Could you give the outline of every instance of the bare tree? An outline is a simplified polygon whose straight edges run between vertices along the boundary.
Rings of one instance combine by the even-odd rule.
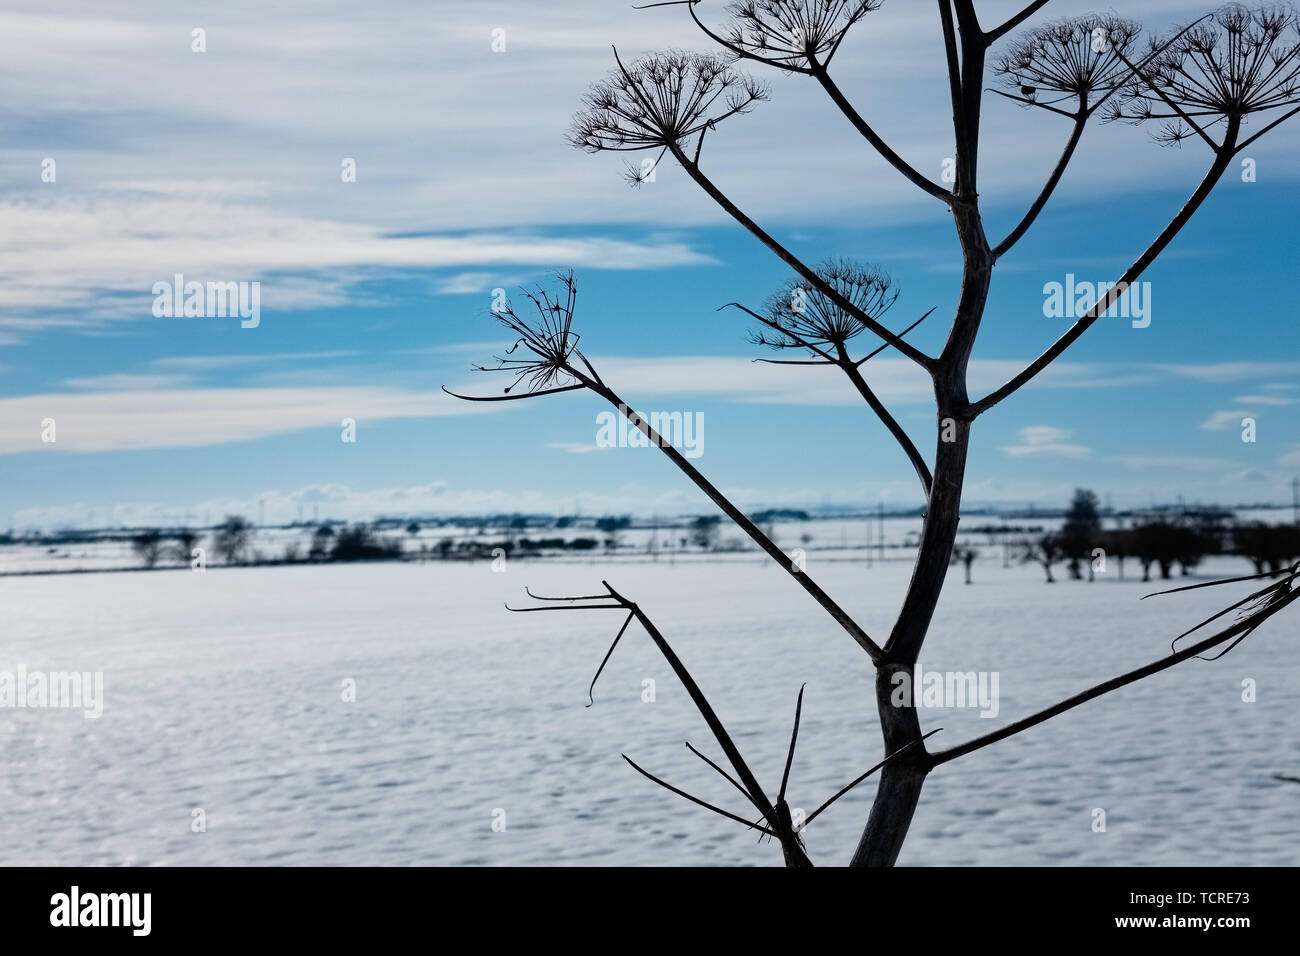
[[[882,0],[743,0],[729,5],[727,25],[712,29],[696,13],[701,0],[647,5],[683,7],[720,54],[657,53],[625,63],[616,50],[614,71],[591,90],[571,129],[571,142],[588,151],[651,151],[654,164],[670,157],[703,192],[796,274],[760,311],[731,302],[758,323],[757,342],[800,355],[779,361],[838,367],[889,431],[915,470],[926,509],[914,571],[896,620],[886,639],[876,640],[670,444],[605,381],[580,348],[572,325],[577,289],[571,273],[561,276],[561,292],[527,291],[535,316],[523,317],[511,308],[498,315],[517,341],[490,371],[507,371],[515,380],[502,394],[476,399],[498,402],[586,388],[618,410],[831,616],[876,666],[875,692],[884,752],[876,795],[851,865],[892,865],[898,857],[928,775],[936,768],[1228,641],[1237,642],[1296,597],[1291,576],[1255,595],[1236,622],[1188,647],[968,742],[935,753],[927,749],[914,702],[895,705],[890,690],[911,679],[954,553],[972,423],[1037,377],[1089,329],[1172,242],[1243,150],[1296,111],[1300,98],[1300,58],[1296,14],[1289,8],[1226,7],[1168,35],[1139,45],[1139,24],[1114,15],[1092,15],[1053,22],[1007,38],[1047,4],[1036,0],[1001,24],[982,25],[973,0],[936,0],[952,109],[955,179],[951,187],[933,182],[886,143],[835,82],[829,70],[846,34],[879,6]],[[961,251],[961,292],[941,351],[928,355],[882,321],[894,296],[883,272],[847,261],[808,265],[737,206],[703,168],[705,138],[768,97],[764,85],[733,68],[741,60],[816,83],[849,123],[900,176],[950,210]],[[1059,184],[1089,121],[1098,114],[1110,121],[1158,124],[1157,141],[1173,146],[1195,137],[1211,154],[1206,173],[1182,206],[1091,308],[1024,368],[982,398],[969,397],[967,368],[984,316],[995,266],[1030,229]],[[1006,49],[991,65],[1001,96],[1068,122],[1068,134],[1058,161],[1022,216],[1000,240],[988,239],[979,196],[981,117],[991,49],[1006,37]],[[885,348],[909,359],[932,380],[936,415],[928,459],[872,390],[864,363]],[[729,778],[762,816],[757,824],[781,842],[787,863],[806,864],[807,855],[783,817],[785,780],[775,801],[767,797],[727,743],[707,701],[683,668],[674,667],[742,780]],[[647,618],[629,601],[609,590],[598,598],[564,600],[535,610],[617,607],[666,648]],[[855,358],[855,340],[863,334],[881,344]],[[647,166],[633,166],[628,177],[639,183]]]
[[[1054,533],[1047,533],[1035,539],[1029,539],[1021,543],[1022,551],[1022,561],[1037,563],[1044,569],[1046,577],[1046,583],[1056,583],[1052,573],[1052,566],[1062,560],[1065,555],[1059,534]]]
[[[693,519],[689,526],[691,543],[705,551],[712,551],[716,544],[718,528],[720,521],[717,515],[703,515]]]
[[[191,529],[185,528],[175,533],[175,543],[173,547],[174,559],[181,564],[188,564],[193,556],[192,552],[199,540],[199,534]]]
[[[164,549],[164,540],[161,532],[157,529],[147,529],[135,535],[132,539],[132,547],[147,568],[153,568],[160,558]]]
[[[236,564],[244,561],[253,531],[253,526],[247,519],[241,516],[230,515],[215,529],[213,540],[214,548],[226,564]]]
[[[966,585],[972,584],[972,565],[979,555],[979,550],[970,545],[955,545],[951,564],[963,564]]]

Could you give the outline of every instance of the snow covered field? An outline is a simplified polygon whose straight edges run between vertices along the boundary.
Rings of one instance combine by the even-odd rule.
[[[767,788],[777,790],[798,687],[806,681],[803,728],[791,778],[791,805],[811,810],[881,756],[867,657],[773,563],[746,557],[720,563],[512,563],[500,574],[487,563],[363,564],[0,578],[0,670],[103,671],[105,708],[97,721],[72,710],[0,709],[0,862],[8,864],[780,864],[779,849],[640,778],[618,755],[727,808],[743,812],[739,795],[683,748],[685,738],[716,758],[719,750],[649,639],[630,629],[585,708],[588,683],[622,618],[615,612],[511,615],[501,605],[536,594],[591,593],[604,577],[647,610],[702,685]],[[930,777],[901,862],[905,864],[1300,864],[1300,785],[1274,781],[1277,772],[1299,777],[1300,627],[1285,611],[1221,661],[1191,661],[942,768]],[[923,710],[934,749],[952,745],[1167,652],[1171,637],[1244,593],[1239,585],[1147,600],[1132,565],[1126,581],[1044,583],[1033,565],[1005,568],[991,555],[976,562],[973,587],[954,569],[921,663],[925,670],[998,671],[999,714],[982,719],[977,708]],[[911,570],[907,561],[829,561],[812,551],[807,570],[882,641]],[[868,781],[813,823],[806,838],[815,863],[845,864],[864,822],[875,783]],[[1246,573],[1245,561],[1207,561],[1202,577]],[[1242,681],[1257,681],[1257,702],[1242,702]],[[1106,810],[1106,832],[1092,831],[1095,808]],[[206,832],[191,832],[196,807],[206,814]],[[356,702],[344,701],[343,681],[356,681]],[[641,700],[646,678],[655,680],[655,701]],[[504,811],[505,830],[493,830],[494,811]]]

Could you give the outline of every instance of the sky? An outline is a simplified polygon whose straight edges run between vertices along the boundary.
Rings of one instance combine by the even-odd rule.
[[[669,161],[638,189],[624,182],[624,156],[582,154],[564,136],[585,91],[622,57],[669,48],[712,50],[681,10],[594,2],[189,3],[138,2],[113,11],[87,3],[13,0],[0,15],[0,314],[0,523],[19,528],[213,521],[228,513],[364,519],[384,514],[519,512],[668,515],[705,511],[709,503],[653,448],[597,446],[602,400],[585,392],[490,404],[457,402],[439,388],[494,395],[504,383],[472,370],[511,342],[490,314],[494,290],[554,285],[556,271],[574,269],[579,290],[574,329],[603,379],[641,411],[681,412],[703,423],[697,466],[744,507],[920,506],[920,488],[901,452],[836,369],[768,365],[735,301],[757,308],[790,274]],[[1298,118],[1252,145],[1253,180],[1235,167],[1144,279],[1151,324],[1105,317],[1040,378],[976,422],[966,503],[1061,505],[1079,485],[1120,506],[1170,501],[1288,502],[1300,462],[1300,337],[1296,330]],[[879,159],[810,80],[756,67],[771,99],[710,133],[701,165],[729,196],[807,262],[842,256],[883,267],[901,293],[885,321],[898,329],[935,310],[908,339],[932,354],[942,345],[958,294],[960,258],[949,212]],[[1093,121],[1050,207],[999,266],[970,372],[972,398],[996,387],[1063,333],[1070,319],[1044,315],[1047,284],[1113,280],[1175,214],[1212,159],[1198,141],[1162,148],[1144,128]],[[897,151],[936,181],[953,146],[941,43],[933,4],[891,0],[854,27],[834,63],[837,84]],[[987,96],[981,146],[981,198],[989,237],[1005,235],[1031,202],[1068,134],[1068,120]],[[261,319],[156,317],[154,287],[180,273],[189,281],[259,282]],[[928,457],[936,430],[930,386],[905,359],[884,352],[862,368]],[[1194,3],[1155,0],[1124,7],[1155,33],[1207,11]],[[1029,23],[1090,11],[1087,4],[1056,0]],[[1019,5],[985,0],[976,6],[986,26],[1001,21]],[[700,17],[722,23],[723,3],[703,2]],[[1242,419],[1255,420],[1255,442],[1243,441]]]

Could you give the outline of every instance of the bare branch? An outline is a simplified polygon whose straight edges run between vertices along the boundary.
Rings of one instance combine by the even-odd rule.
[[[800,348],[810,350],[825,362],[789,362],[777,364],[831,364],[839,366],[905,452],[921,480],[923,495],[928,499],[932,479],[928,465],[910,438],[868,385],[860,371],[862,363],[890,344],[884,344],[857,363],[848,356],[845,343],[866,329],[856,314],[869,315],[878,322],[894,303],[899,294],[883,271],[842,260],[829,260],[816,267],[817,275],[855,306],[855,314],[850,314],[836,302],[816,289],[808,290],[797,280],[785,284],[768,298],[765,316],[736,303],[731,303],[777,333],[776,338],[761,333],[753,338],[756,343],[778,349]],[[924,315],[900,334],[905,335],[925,319]]]
[[[603,600],[607,599],[607,594],[550,597],[535,594],[525,585],[525,592],[529,598],[540,601],[565,602]]]
[[[1042,190],[1022,219],[1003,240],[993,248],[992,253],[995,258],[999,258],[1015,245],[1030,227],[1046,205],[1062,177],[1079,143],[1087,121],[1087,114],[1081,114],[1076,117],[1071,134],[1057,163]]]
[[[1035,0],[1028,6],[996,28],[985,33],[985,43],[990,46],[1007,33],[1014,29],[1040,9],[1047,4],[1048,0]]]
[[[530,381],[549,381],[560,375],[576,380],[575,385],[512,396],[470,399],[481,401],[523,398],[586,387],[608,401],[655,445],[741,529],[798,582],[878,664],[884,652],[860,626],[803,571],[795,567],[786,554],[747,516],[737,508],[680,453],[601,380],[589,363],[576,348],[576,337],[571,330],[571,322],[576,303],[576,285],[571,274],[561,276],[568,293],[563,305],[542,291],[528,296],[537,304],[543,321],[530,323],[521,319],[511,310],[497,317],[518,334],[520,339],[512,350],[521,346],[533,354],[533,358],[500,360],[516,363]],[[585,370],[577,368],[571,363],[574,355],[584,363]],[[527,611],[560,610],[564,608],[532,608]]]
[[[811,72],[843,114],[882,157],[911,182],[930,195],[946,203],[953,202],[953,193],[933,182],[918,171],[889,146],[861,116],[830,77],[825,65],[813,61]]]
[[[1245,607],[1265,610],[1288,593],[1294,581],[1300,574],[1300,563],[1296,563],[1287,574],[1287,578],[1250,594],[1217,613],[1188,629],[1173,639],[1171,643],[1171,652],[1176,650],[1178,641],[1235,610]],[[1244,632],[1222,651],[1214,657],[1204,659],[1210,661],[1223,657],[1254,631],[1254,627]],[[1228,583],[1239,579],[1224,579],[1216,582],[1209,582],[1206,586]],[[1144,597],[1149,597],[1185,589],[1173,589],[1168,592],[1159,592]]]
[[[841,366],[855,387],[903,450],[916,472],[921,483],[924,496],[928,501],[933,483],[931,471],[925,459],[902,427],[865,381],[857,365],[851,361],[841,347]]]
[[[485,402],[522,400],[539,396],[577,390],[586,387],[580,383],[566,386],[515,395],[487,396],[473,396],[457,393],[442,385],[441,390],[453,397],[466,401]]]
[[[612,655],[635,615],[630,613],[620,628],[600,664],[589,686],[589,700],[588,707],[594,705],[594,687],[606,664]]]
[[[1224,584],[1255,580],[1295,573],[1294,569],[1289,570],[1267,571],[1256,574],[1220,579],[1158,591],[1142,596],[1141,600],[1145,600],[1151,597],[1159,596],[1212,587],[1220,586]]]
[[[1280,116],[1242,142],[1237,146],[1236,151],[1238,153],[1247,148],[1262,136],[1269,132],[1283,122],[1300,113],[1300,106]]]
[[[1076,118],[1077,114],[1040,101],[1030,99],[1026,97],[1014,95],[1001,90],[989,89],[990,92],[1026,106],[1032,106],[1049,111],[1071,120]]]
[[[1235,123],[1229,127],[1225,147],[1220,151],[1199,185],[1180,210],[1156,238],[1098,301],[1045,351],[1006,383],[968,407],[967,414],[972,418],[982,414],[1015,392],[1049,365],[1103,315],[1127,288],[1163,251],[1197,211],[1229,166],[1233,157],[1232,144],[1238,128]]]
[[[1272,598],[1252,613],[1236,622],[1229,627],[1169,656],[1106,681],[1056,704],[995,731],[948,750],[935,753],[931,756],[935,765],[944,763],[1012,736],[1095,698],[1169,668],[1202,652],[1234,639],[1240,640],[1247,636],[1266,620],[1300,597],[1300,589],[1292,589],[1291,584],[1300,572],[1299,565],[1289,578],[1272,587]]]
[[[1078,145],[1088,119],[1135,75],[1139,68],[1128,61],[1123,52],[1135,42],[1141,29],[1138,23],[1117,16],[1092,14],[1049,23],[1018,38],[996,63],[995,70],[1014,93],[993,90],[999,95],[1070,118],[1073,123],[1071,134],[1047,182],[1019,224],[992,251],[996,259],[1014,246],[1036,219],[1055,190]],[[1073,102],[1073,113],[1058,107],[1056,103]]]
[[[856,318],[868,329],[929,372],[935,367],[935,361],[862,312],[841,293],[822,279],[815,271],[800,260],[736,206],[679,148],[671,147],[674,156],[691,177],[697,182],[713,200],[815,288]]]
[[[751,360],[757,363],[780,365],[804,365],[827,366],[835,366],[839,364],[835,361],[821,360],[787,360],[760,358]]]
[[[715,762],[694,747],[689,741],[684,741],[686,748],[730,783],[752,804],[753,799],[743,786]],[[756,805],[755,808],[761,813],[766,814],[762,807]]]
[[[959,158],[967,153],[967,134],[962,118],[964,110],[961,66],[959,60],[957,42],[950,0],[938,0],[947,67],[956,149]]]
[[[675,448],[653,429],[646,418],[635,411],[609,388],[592,384],[592,388],[612,405],[656,446],[742,530],[799,583],[866,652],[876,665],[883,659],[883,650],[806,572],[797,568],[783,551],[745,514],[734,505]]]
[[[807,683],[801,686],[797,699],[796,711],[789,748],[778,796],[778,801],[783,801],[785,797],[799,730],[804,690]]]
[[[775,812],[781,801],[775,805],[769,800],[701,688],[659,630],[638,605],[614,590],[607,581],[602,581],[614,606],[625,608],[642,626],[682,684],[719,744],[753,804],[772,823],[773,829],[769,832],[780,840],[788,865],[810,866],[799,836],[788,824],[788,815]],[[738,818],[677,789],[650,775],[645,774],[669,789],[715,811],[734,819]]]
[[[670,791],[696,804],[722,816],[740,823],[749,828],[756,829],[769,836],[776,836],[776,832],[758,824],[752,823],[744,818],[715,806],[672,785],[643,769],[625,754],[619,755],[635,770],[652,781]]]
[[[805,827],[810,824],[819,815],[834,803],[891,761],[905,752],[919,745],[925,740],[944,729],[937,728],[916,740],[902,746],[860,775],[840,790],[809,815],[805,821]]]
[[[898,333],[901,338],[917,327],[936,310],[932,308],[923,314],[914,322]],[[889,343],[885,343],[872,351],[862,358],[857,360],[854,364],[860,366],[889,347]]]

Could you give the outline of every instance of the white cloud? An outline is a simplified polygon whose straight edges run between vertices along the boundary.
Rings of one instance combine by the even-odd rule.
[[[364,427],[365,422],[396,418],[475,414],[495,407],[457,401],[441,392],[417,393],[385,388],[353,387],[349,388],[255,388],[169,389],[36,395],[0,399],[0,454],[26,452],[49,453],[196,447],[257,439],[312,428],[340,428],[341,419],[352,418]],[[42,422],[49,417],[56,421],[56,442],[47,444],[42,441]]]
[[[61,384],[73,389],[85,391],[125,391],[170,388],[184,386],[190,382],[190,376],[179,374],[160,374],[156,375],[119,373],[99,376],[64,379]]]
[[[565,442],[547,442],[546,447],[563,451],[567,453],[576,454],[586,454],[603,450],[611,446],[599,446],[593,443]]]
[[[644,395],[713,395],[736,401],[771,404],[860,406],[862,398],[838,369],[821,366],[781,366],[755,362],[752,358],[723,356],[688,356],[626,357],[596,355],[591,359],[602,376],[633,405]],[[1151,386],[1196,374],[1200,366],[1187,364],[1175,375],[1166,365],[1143,363],[1093,363],[1057,361],[1029,383],[1027,389],[1085,389]],[[897,405],[932,403],[934,390],[927,375],[906,358],[888,358],[883,354],[861,367],[874,392],[884,401]],[[1023,368],[1028,360],[1005,359],[975,359],[968,365],[971,395],[976,398],[1002,384]],[[1234,374],[1248,379],[1259,374],[1254,364],[1237,362]],[[1226,374],[1218,367],[1211,374]]]
[[[109,319],[151,318],[154,282],[170,282],[176,273],[197,281],[260,281],[263,310],[303,309],[334,305],[356,298],[355,287],[382,269],[420,270],[470,266],[521,265],[550,268],[558,264],[595,269],[654,269],[705,264],[715,261],[681,241],[662,236],[643,241],[592,235],[567,236],[480,232],[415,236],[387,234],[380,227],[283,212],[272,206],[216,202],[207,196],[69,197],[53,194],[43,201],[9,201],[0,204],[0,326],[26,330],[48,324],[97,324]]]
[[[78,391],[0,398],[0,454],[41,450],[97,451],[200,446],[253,439],[315,427],[337,427],[342,417],[377,419],[484,413],[509,406],[461,402],[441,393],[362,385],[321,388],[319,369],[292,369],[254,387],[182,388],[192,374],[241,366],[355,356],[351,351],[167,357],[149,364],[162,372],[70,378],[63,384]],[[596,368],[632,407],[645,407],[647,399],[688,401],[692,396],[760,404],[859,406],[863,400],[835,368],[771,366],[736,357],[702,356],[595,357]],[[907,360],[881,358],[863,367],[878,397],[896,407],[932,402],[930,381]],[[1150,370],[1065,362],[1032,382],[1027,388],[1096,388],[1152,380]],[[1012,457],[1039,455],[1085,457],[1090,449],[1066,442],[1070,434],[1052,426],[1030,426],[1021,430],[1018,444],[1003,448]],[[1014,360],[977,360],[970,363],[974,392],[995,386],[1024,364]],[[1215,430],[1238,424],[1245,411],[1216,412],[1201,428]],[[481,377],[449,387],[462,394],[487,395],[492,385]],[[41,445],[38,423],[46,417],[56,418],[58,441],[54,446]],[[447,348],[459,350],[500,343],[458,343]],[[576,448],[561,442],[554,447],[576,453]]]
[[[1201,364],[1161,364],[1154,366],[1177,378],[1208,383],[1228,383],[1266,376],[1300,375],[1300,362],[1264,362],[1239,361]]]
[[[1242,418],[1252,417],[1252,412],[1240,409],[1220,410],[1213,413],[1198,426],[1203,430],[1219,431],[1234,427],[1241,427]]]
[[[663,168],[649,189],[627,190],[616,157],[582,157],[562,135],[586,88],[613,67],[611,43],[630,56],[646,49],[711,47],[679,7],[639,11],[597,0],[561,3],[390,0],[384,18],[340,0],[300,5],[231,0],[205,13],[208,52],[190,52],[190,26],[167,0],[138,0],[108,15],[87,1],[13,0],[0,15],[0,41],[12,121],[6,141],[11,199],[0,208],[0,334],[66,321],[135,316],[149,283],[173,270],[253,279],[298,270],[330,270],[330,279],[280,280],[265,290],[268,309],[354,302],[364,269],[458,268],[449,288],[469,288],[468,276],[502,266],[565,265],[643,268],[702,261],[700,254],[671,239],[612,245],[592,225],[634,222],[681,227],[727,219],[677,168]],[[805,224],[944,220],[942,206],[909,185],[867,148],[814,82],[793,76],[776,83],[772,101],[724,126],[706,148],[712,176],[751,214]],[[861,111],[901,154],[935,178],[951,148],[951,116],[937,19],[931,6],[896,2],[870,15],[851,32],[836,61],[837,80]],[[1061,202],[1197,179],[1201,157],[1154,148],[1143,130],[1093,126],[1060,188]],[[1022,210],[1035,191],[1025,180],[1047,175],[1059,149],[1060,129],[1051,118],[990,97],[984,115],[981,191],[992,214],[1000,201]],[[1278,157],[1272,168],[1285,170],[1300,133],[1291,123],[1259,143],[1255,158]],[[1194,0],[1148,0],[1152,30],[1201,12]],[[979,13],[991,23],[1013,12],[1018,0],[986,0]],[[41,184],[36,159],[48,153],[59,162],[58,184]],[[535,234],[559,224],[583,224],[586,238]],[[1057,0],[1053,15],[1087,12],[1089,0]],[[507,52],[490,52],[494,25],[507,30]],[[339,180],[344,157],[359,164],[356,183]],[[131,296],[128,302],[103,301],[103,292]],[[771,189],[795,175],[798,188]],[[720,2],[703,16],[722,17]]]
[[[1210,471],[1233,467],[1233,463],[1225,459],[1189,456],[1141,455],[1118,455],[1105,457],[1106,461],[1138,469],[1165,468],[1181,470]]]
[[[1251,405],[1280,406],[1287,406],[1296,404],[1300,399],[1273,393],[1259,395],[1247,395],[1234,398],[1235,402]]]
[[[450,295],[455,294],[473,294],[485,292],[494,287],[502,287],[518,285],[518,280],[514,278],[507,279],[485,272],[465,272],[438,281],[436,287],[437,293]]]
[[[1002,450],[1012,458],[1035,456],[1077,458],[1086,458],[1090,452],[1087,447],[1066,442],[1072,432],[1054,426],[1036,425],[1023,427],[1018,431],[1019,445],[1003,446]]]
[[[345,350],[317,352],[233,354],[185,357],[165,357],[153,360],[150,365],[156,368],[204,371],[249,365],[268,364],[283,362],[292,363],[355,357],[361,353]]]

